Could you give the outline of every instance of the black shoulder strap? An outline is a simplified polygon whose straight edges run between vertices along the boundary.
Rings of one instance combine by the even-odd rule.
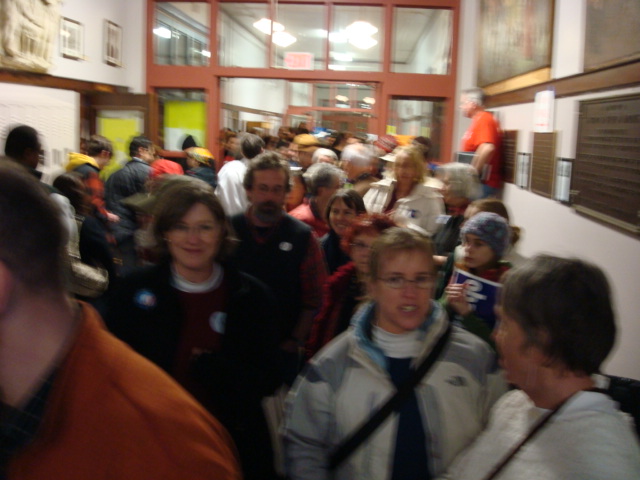
[[[355,430],[352,434],[348,435],[345,439],[334,451],[331,455],[329,461],[329,469],[334,470],[358,448],[381,424],[393,411],[398,410],[413,391],[415,387],[426,374],[439,357],[447,343],[451,333],[452,327],[450,323],[446,331],[440,338],[432,350],[419,366],[414,370],[409,378],[405,381],[391,398],[383,405],[362,425]]]

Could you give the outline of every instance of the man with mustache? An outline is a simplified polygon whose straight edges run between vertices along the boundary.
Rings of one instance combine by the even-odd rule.
[[[283,381],[290,386],[298,371],[303,347],[309,333],[314,314],[320,306],[322,287],[327,276],[325,263],[317,238],[309,226],[285,213],[284,206],[290,187],[290,173],[288,163],[276,153],[267,151],[254,158],[248,168],[244,178],[244,185],[250,205],[245,213],[233,216],[231,222],[240,241],[232,260],[239,269],[263,281],[274,292],[280,306],[278,332],[279,344],[283,357]]]

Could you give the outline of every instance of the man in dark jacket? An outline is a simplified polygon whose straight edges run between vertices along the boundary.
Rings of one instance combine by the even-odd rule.
[[[310,330],[314,314],[320,306],[323,285],[327,275],[325,263],[317,238],[309,226],[285,213],[283,208],[289,187],[289,166],[276,152],[264,152],[253,159],[244,177],[244,184],[250,204],[246,212],[231,218],[232,225],[240,242],[232,256],[232,262],[239,269],[261,280],[271,288],[282,311],[277,327],[277,337],[284,361],[283,380],[290,385],[297,374],[298,361]]]
[[[105,197],[107,209],[118,216],[120,220],[113,226],[113,231],[122,262],[121,274],[127,273],[137,265],[137,257],[134,239],[134,233],[137,228],[136,216],[134,211],[124,204],[123,200],[137,193],[142,193],[145,189],[145,184],[149,177],[151,169],[150,164],[154,159],[154,149],[151,140],[143,136],[133,137],[128,150],[132,158],[122,168],[111,175],[105,184]]]

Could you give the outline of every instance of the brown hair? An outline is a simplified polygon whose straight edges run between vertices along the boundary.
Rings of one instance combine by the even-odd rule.
[[[64,281],[67,234],[62,223],[60,210],[47,193],[45,187],[41,184],[20,165],[5,159],[0,159],[0,260],[25,287],[34,292],[49,292],[64,291]]]
[[[434,250],[432,242],[429,238],[423,235],[411,228],[393,227],[383,232],[373,243],[370,261],[370,267],[369,271],[372,279],[378,276],[382,258],[389,254],[410,251],[415,251],[424,253],[429,260],[435,273],[435,265],[433,262],[433,256]]]
[[[157,245],[158,253],[162,256],[168,256],[168,251],[165,238],[167,232],[174,228],[194,205],[201,204],[208,208],[222,229],[220,246],[215,260],[220,262],[226,259],[235,246],[235,240],[232,228],[220,203],[212,187],[202,180],[193,177],[177,176],[178,180],[169,180],[159,189],[153,211],[154,215],[154,225],[153,230]]]
[[[255,171],[270,170],[282,170],[285,174],[285,188],[288,193],[291,189],[290,180],[290,169],[288,164],[278,153],[271,151],[265,151],[254,158],[249,164],[243,180],[243,185],[246,190],[251,190],[253,187]]]
[[[337,200],[341,200],[347,207],[356,211],[356,216],[367,212],[361,195],[353,189],[340,189],[330,197],[325,210],[325,217],[330,228],[334,230],[330,222],[330,213],[332,206]]]

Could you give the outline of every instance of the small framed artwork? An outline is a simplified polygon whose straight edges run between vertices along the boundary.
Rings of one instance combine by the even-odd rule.
[[[60,48],[62,57],[74,60],[82,60],[84,57],[84,26],[79,22],[63,17],[61,18],[60,35]]]
[[[122,66],[122,28],[118,25],[105,19],[105,43],[104,60],[108,65],[115,66]]]

